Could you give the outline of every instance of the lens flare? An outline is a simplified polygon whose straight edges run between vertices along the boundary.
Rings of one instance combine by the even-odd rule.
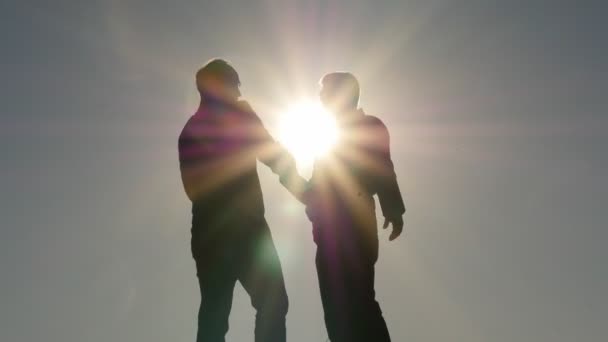
[[[297,161],[305,166],[310,166],[314,161],[314,159],[323,155],[329,151],[335,144],[338,138],[338,130],[336,122],[334,118],[330,113],[326,111],[320,103],[313,101],[301,101],[291,106],[281,115],[279,125],[279,141],[293,154]]]

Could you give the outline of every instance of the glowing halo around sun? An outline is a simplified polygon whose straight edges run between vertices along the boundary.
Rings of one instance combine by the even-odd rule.
[[[311,101],[301,101],[290,106],[285,112],[281,114],[279,124],[279,140],[294,156],[299,164],[305,166],[309,166],[313,163],[315,158],[319,157],[327,153],[336,144],[338,137],[338,130],[336,122],[334,118],[319,102]]]

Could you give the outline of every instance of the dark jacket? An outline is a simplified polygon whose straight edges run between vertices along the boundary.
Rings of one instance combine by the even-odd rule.
[[[392,218],[403,215],[405,208],[396,177],[390,153],[389,132],[381,120],[373,116],[366,115],[362,110],[358,110],[340,123],[340,137],[338,143],[330,153],[315,162],[311,184],[310,206],[308,210],[309,216],[314,223],[322,224],[323,221],[332,224],[339,222],[370,220],[375,221],[375,207],[373,196],[377,194],[383,215],[388,218]]]
[[[246,103],[242,102],[237,106],[215,105],[203,106],[189,119],[180,135],[178,144],[181,175],[185,191],[192,202],[193,221],[209,222],[220,217],[237,217],[242,220],[263,218],[264,214],[263,198],[257,171],[256,159],[270,167],[274,173],[280,175],[282,181],[295,172],[295,161],[269,134],[258,117]]]

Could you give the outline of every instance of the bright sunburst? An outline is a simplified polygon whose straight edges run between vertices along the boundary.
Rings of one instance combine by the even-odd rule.
[[[289,107],[281,116],[279,124],[280,134],[279,138],[281,142],[295,157],[299,163],[305,166],[310,166],[316,157],[321,156],[329,150],[336,143],[338,136],[338,130],[335,120],[331,114],[326,111],[320,103],[313,101],[302,101]]]

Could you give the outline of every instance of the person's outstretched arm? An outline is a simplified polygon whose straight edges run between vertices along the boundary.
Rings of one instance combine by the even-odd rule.
[[[247,115],[249,123],[248,129],[249,134],[252,138],[252,144],[258,160],[269,167],[275,174],[279,175],[279,179],[282,185],[295,197],[304,204],[307,204],[306,196],[309,186],[309,182],[299,175],[294,157],[279,143],[271,136],[264,126],[261,120],[246,101],[238,101],[239,109]]]

